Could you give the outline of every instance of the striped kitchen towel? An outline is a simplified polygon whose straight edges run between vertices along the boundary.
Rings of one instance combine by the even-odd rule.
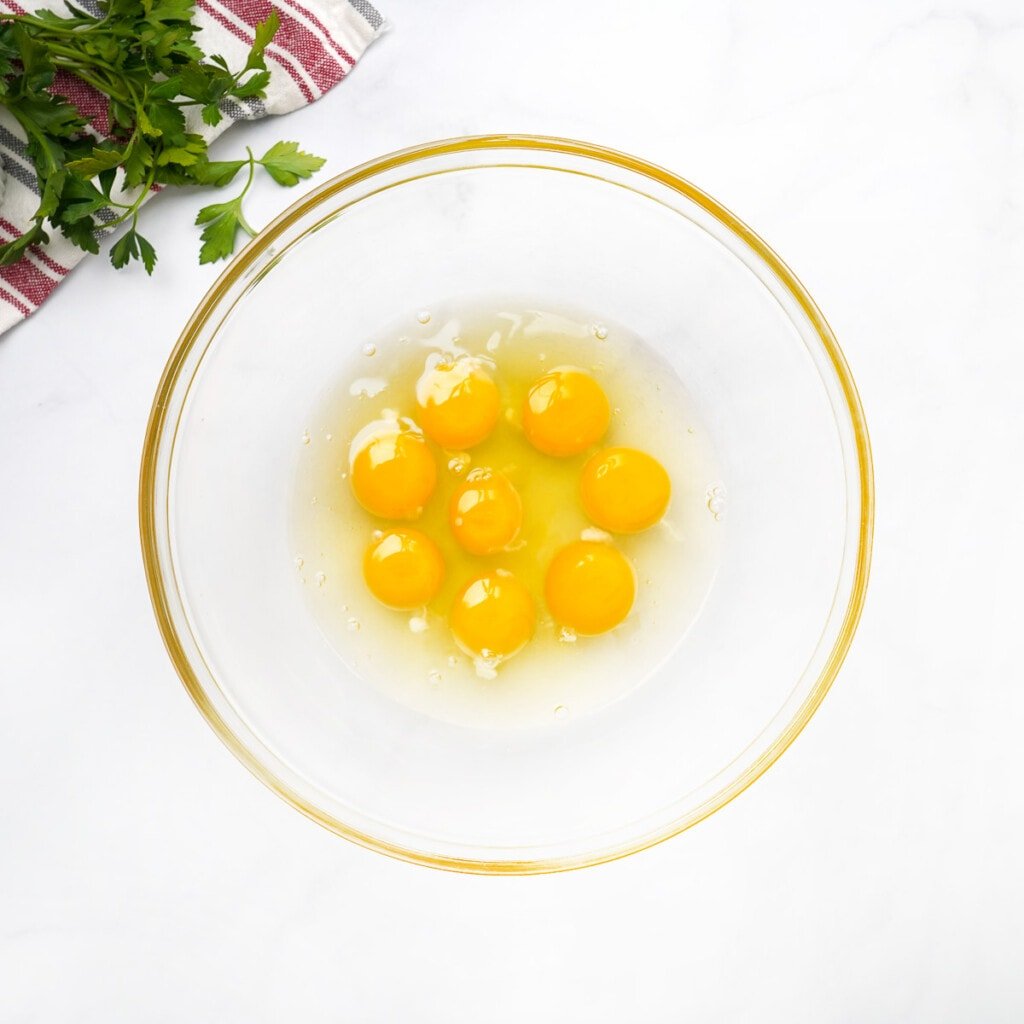
[[[194,108],[190,117],[190,129],[212,140],[234,121],[284,113],[317,99],[346,76],[382,28],[381,15],[365,0],[272,0],[280,18],[280,28],[265,54],[271,75],[266,99],[221,105],[225,117],[216,128],[203,124]],[[41,247],[33,246],[20,263],[0,268],[0,334],[35,311],[85,253],[52,230],[50,243]],[[21,236],[38,204],[38,186],[32,163],[27,157],[23,131],[5,109],[0,107],[0,242]],[[196,0],[196,19],[202,28],[196,40],[206,53],[223,55],[231,67],[242,67],[252,42],[254,27],[271,13],[271,0]],[[68,97],[102,134],[106,128],[106,102],[95,90],[67,74],[56,81],[54,90]],[[48,0],[30,5],[34,9],[64,10],[63,0]],[[25,13],[15,0],[0,0],[0,12]],[[95,0],[75,0],[77,6],[93,14],[100,12]]]

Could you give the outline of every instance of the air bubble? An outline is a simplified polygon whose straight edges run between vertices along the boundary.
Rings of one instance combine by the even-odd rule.
[[[559,705],[554,708],[554,716],[556,719],[563,720],[568,717],[569,709],[563,705]]]
[[[311,504],[314,505],[318,504],[318,498],[315,494],[311,499]]]
[[[326,581],[326,573],[320,571],[315,574],[315,580],[318,587],[322,588]]]
[[[375,355],[377,351],[377,346],[371,342],[366,344],[362,348],[362,354],[367,357],[371,357]]]
[[[356,617],[349,617],[347,621],[347,629],[351,632],[358,632],[361,628],[361,623]]]
[[[374,529],[371,535],[371,539],[376,542],[381,540],[384,535],[382,530],[378,529]]]
[[[428,672],[428,679],[431,684],[436,686],[442,681],[443,677],[442,673],[438,669],[433,669]]]
[[[457,655],[452,654],[448,656],[447,662],[450,667],[456,667],[459,663],[459,659]]]
[[[304,559],[300,556],[296,556],[294,559],[294,563],[297,568],[301,569],[304,564]]]
[[[325,439],[329,442],[333,440],[333,434],[331,433],[326,433],[325,435]]]
[[[719,484],[710,486],[707,491],[706,506],[716,521],[721,519],[726,507],[726,501],[725,488]]]
[[[362,377],[353,381],[349,388],[349,392],[353,397],[364,398],[373,398],[385,391],[387,388],[387,381],[382,378],[370,377]]]
[[[593,326],[593,334],[598,340],[603,341],[607,339],[608,335],[608,330],[606,326],[600,323]]]
[[[462,452],[452,456],[447,465],[450,472],[454,475],[459,476],[463,475],[471,464],[471,457],[468,453]]]
[[[562,643],[575,643],[579,637],[576,631],[569,627],[563,625],[558,632],[558,640]]]
[[[416,319],[420,324],[425,325],[429,323],[431,319],[431,315],[429,311],[425,310],[422,310],[416,314]]]
[[[311,436],[308,430],[303,432],[301,440],[304,445],[309,445],[311,440]]]
[[[429,625],[425,617],[421,616],[414,616],[409,618],[409,629],[415,634],[420,634],[428,630]]]

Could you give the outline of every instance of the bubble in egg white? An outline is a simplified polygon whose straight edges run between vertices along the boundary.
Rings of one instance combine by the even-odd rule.
[[[706,499],[706,506],[716,521],[721,519],[726,507],[725,490],[722,485],[716,484],[708,488]]]
[[[387,387],[387,382],[384,378],[374,377],[361,377],[353,381],[349,389],[350,394],[354,397],[360,397],[373,398],[385,391]]]

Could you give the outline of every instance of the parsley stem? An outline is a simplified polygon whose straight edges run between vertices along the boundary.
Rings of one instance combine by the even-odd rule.
[[[91,73],[90,69],[93,65],[75,61],[66,58],[54,60],[54,64],[73,75],[107,96],[128,105],[133,103],[133,97],[119,90],[108,81]]]
[[[88,66],[100,68],[114,74],[122,74],[117,69],[107,62],[91,55],[87,57],[78,49],[51,41],[47,45],[51,53],[62,55],[71,59],[81,66],[88,59]]]
[[[249,160],[249,168],[248,177],[245,185],[237,200],[237,221],[240,227],[251,237],[255,237],[257,232],[247,221],[244,216],[241,209],[241,203],[251,186],[254,179],[256,161],[251,148],[247,146],[246,150]]]
[[[139,209],[151,190],[155,179],[155,169],[151,169],[137,195],[130,205],[117,202],[112,203],[126,211],[113,220],[102,225],[104,229],[114,228],[130,218],[133,220],[133,226],[137,221]]]
[[[37,39],[46,35],[61,35],[71,37],[77,37],[87,34],[91,37],[107,34],[98,30],[110,19],[111,10],[103,18],[95,21],[84,22],[70,18],[65,19],[72,23],[66,27],[59,24],[54,20],[45,20],[30,14],[12,15],[4,14],[2,18],[3,22],[19,23],[40,30],[36,35]]]

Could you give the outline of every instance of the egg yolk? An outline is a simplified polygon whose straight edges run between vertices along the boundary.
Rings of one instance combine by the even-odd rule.
[[[612,447],[596,453],[584,466],[581,477],[581,496],[586,515],[598,526],[613,533],[633,533],[645,530],[660,520],[667,508],[671,492],[670,479],[664,467],[649,454],[627,447]]]
[[[579,540],[564,547],[555,556],[548,569],[545,581],[545,598],[549,609],[557,622],[584,635],[594,635],[608,631],[624,620],[632,607],[636,587],[634,569],[617,548],[607,543]]]
[[[409,610],[423,606],[435,596],[441,585],[444,575],[444,564],[442,556],[435,543],[422,533],[412,529],[395,529],[387,532],[370,546],[365,555],[363,565],[364,577],[371,592],[383,604],[394,609]]]
[[[454,536],[463,549],[475,555],[491,554],[505,549],[514,541],[522,524],[523,512],[520,494],[503,474],[486,468],[472,470],[464,482],[454,490],[449,507],[449,523]]]
[[[461,358],[428,366],[416,385],[416,396],[420,411],[419,419],[426,435],[443,447],[449,449],[466,449],[478,444],[488,437],[497,422],[500,412],[500,395],[493,380],[474,360]]]
[[[600,385],[588,373],[572,368],[558,368],[540,377],[529,388],[523,410],[523,426],[525,434],[532,445],[545,454],[561,457],[578,454],[599,441],[607,430],[610,419],[609,403]]]
[[[457,641],[470,654],[485,658],[506,658],[518,652],[531,639],[535,621],[534,603],[526,587],[509,573],[499,570],[474,578],[462,589],[454,601],[450,615],[450,626]]]
[[[359,432],[350,449],[350,478],[353,491],[360,504],[371,514],[388,519],[413,519],[417,517],[434,490],[436,482],[436,467],[434,458],[423,436],[417,431],[396,422],[380,421]]]

